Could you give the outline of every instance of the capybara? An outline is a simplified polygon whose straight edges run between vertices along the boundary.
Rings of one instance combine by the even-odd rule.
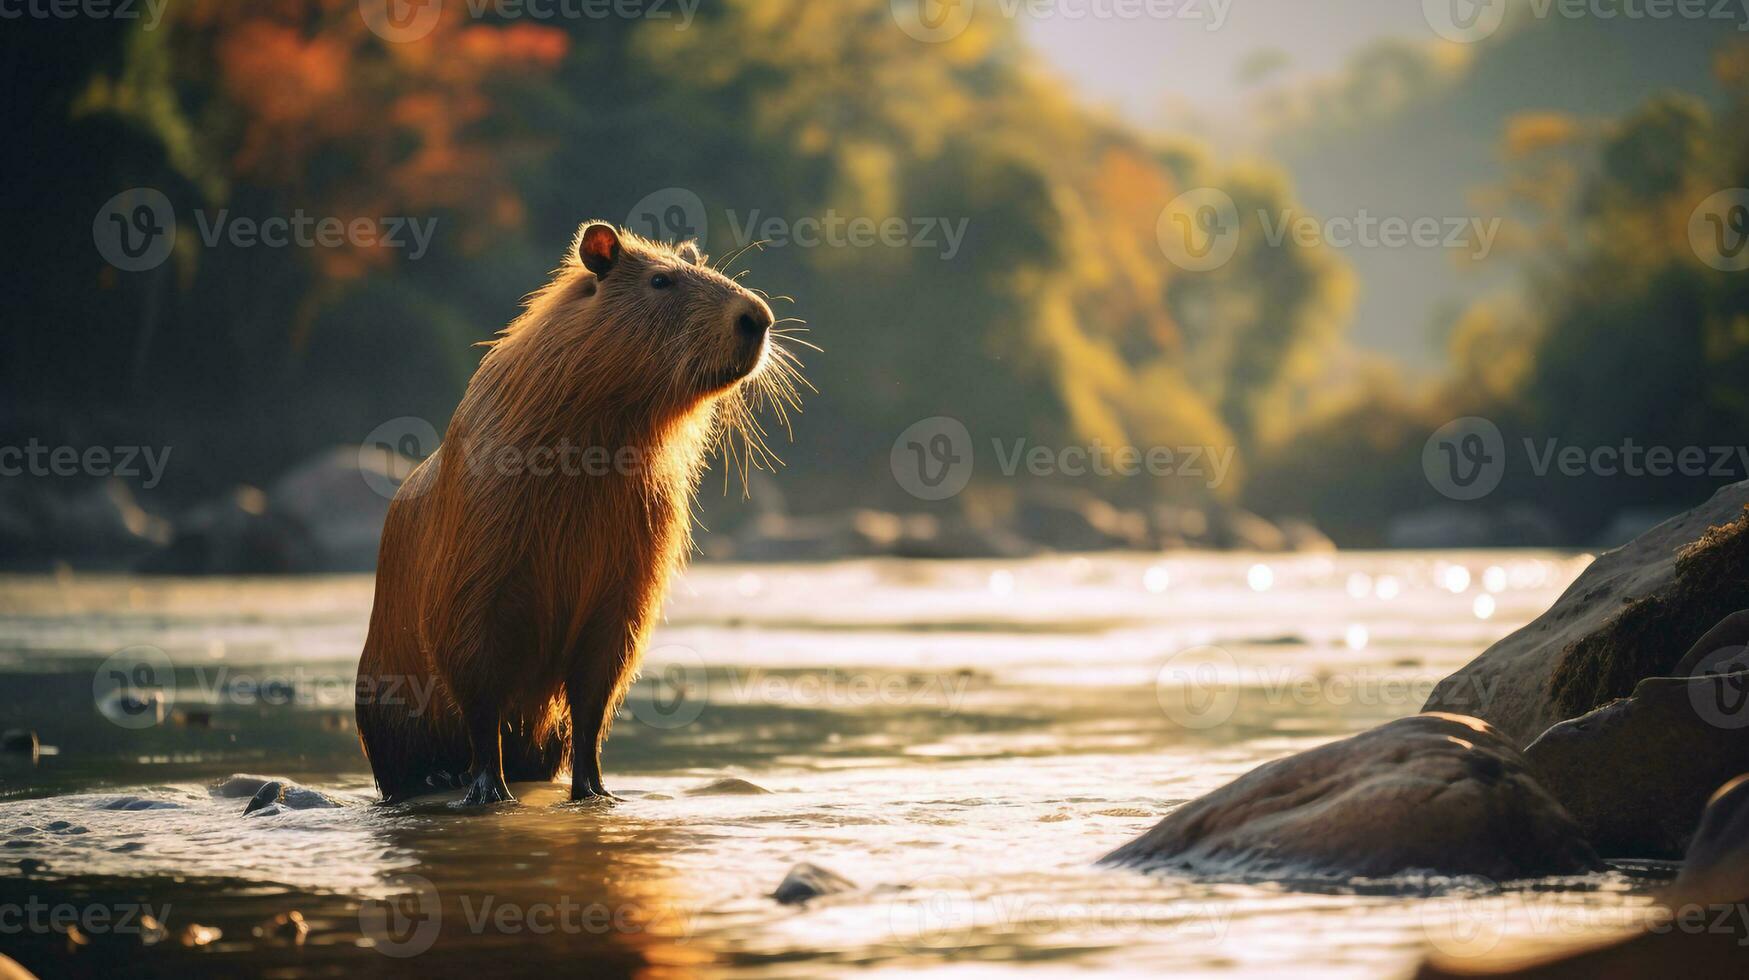
[[[357,713],[360,735],[380,791],[390,802],[465,783],[464,805],[511,801],[506,780],[552,780],[571,766],[574,799],[604,797],[599,752],[632,678],[669,579],[690,553],[691,504],[710,450],[739,433],[749,456],[762,449],[749,407],[758,399],[792,400],[798,376],[792,354],[772,342],[773,312],[762,298],[712,267],[691,242],[672,247],[593,221],[582,227],[563,266],[489,346],[436,452],[410,473],[390,506],[380,546],[373,611],[360,666]]]

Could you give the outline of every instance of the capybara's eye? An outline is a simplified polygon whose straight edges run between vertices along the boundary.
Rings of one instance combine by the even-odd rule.
[[[658,273],[651,277],[650,283],[651,287],[658,290],[670,288],[673,284],[672,277],[662,273]]]

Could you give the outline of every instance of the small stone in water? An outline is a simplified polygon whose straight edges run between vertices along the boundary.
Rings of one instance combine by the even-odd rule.
[[[284,785],[278,782],[270,782],[260,787],[246,807],[244,814],[248,815],[278,803],[284,793]]]
[[[743,779],[732,777],[726,777],[687,791],[687,795],[768,795],[771,791]]]
[[[9,729],[0,735],[0,752],[36,755],[40,749],[40,742],[35,731],[24,729]]]
[[[299,911],[293,910],[278,915],[261,925],[254,928],[253,933],[257,938],[283,939],[294,945],[303,945],[310,930],[306,920]]]
[[[802,904],[814,898],[854,890],[856,886],[847,879],[831,871],[814,864],[804,862],[793,866],[771,896],[782,905]]]
[[[180,931],[177,936],[177,942],[186,947],[198,947],[208,945],[222,938],[223,932],[216,927],[204,926],[199,924],[191,923]]]

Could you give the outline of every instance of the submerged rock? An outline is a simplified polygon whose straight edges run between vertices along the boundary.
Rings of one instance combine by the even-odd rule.
[[[251,798],[244,815],[277,813],[283,809],[298,810],[337,808],[344,807],[344,803],[318,791],[305,787],[286,779],[247,774],[236,774],[209,784],[208,793],[217,798]]]
[[[276,781],[263,784],[244,809],[244,815],[248,816],[262,810],[270,808],[276,813],[279,811],[278,804],[285,790],[284,786]]]
[[[1500,881],[1595,870],[1601,864],[1567,812],[1537,782],[1519,751],[1485,723],[1459,715],[1426,714],[1393,721],[1368,732],[1264,765],[1211,794],[1184,805],[1139,838],[1102,859],[1106,863],[1201,874],[1284,877],[1382,877],[1413,871],[1455,875],[1483,875]]]
[[[781,904],[791,905],[804,903],[814,898],[855,890],[855,885],[847,879],[831,871],[814,864],[804,862],[796,865],[788,873],[770,896]]]
[[[1749,671],[1732,674],[1689,678],[1653,678],[1642,681],[1631,696],[1553,727],[1525,751],[1545,785],[1572,813],[1593,845],[1609,857],[1677,858],[1683,853],[1700,820],[1708,799],[1720,784],[1749,768]]]
[[[275,916],[253,929],[251,934],[257,938],[282,941],[295,946],[303,946],[311,929],[302,913],[295,909]]]
[[[1730,613],[1749,606],[1749,514],[1749,480],[1721,489],[1708,503],[1664,523],[1594,562],[1542,616],[1500,641],[1437,686],[1423,710],[1465,713],[1483,718],[1522,747],[1556,724],[1631,693],[1641,679],[1673,674],[1685,651]]]
[[[1713,903],[1749,900],[1749,772],[1725,784],[1711,799],[1685,857],[1684,866],[1673,890],[1687,900]],[[1744,936],[1745,944],[1749,948],[1749,936]]]
[[[182,805],[174,802],[153,800],[132,796],[124,796],[103,804],[99,808],[104,810],[133,812],[153,810],[176,809],[184,809]]]
[[[705,795],[768,795],[771,791],[746,780],[734,777],[725,777],[686,791],[688,795],[696,796]]]
[[[1416,973],[1416,980],[1446,980],[1482,976],[1528,980],[1639,980],[1646,977],[1734,977],[1744,975],[1749,956],[1749,935],[1744,934],[1743,903],[1749,899],[1749,774],[1728,784],[1715,795],[1688,852],[1680,879],[1645,913],[1648,926],[1640,934],[1623,940],[1587,942],[1563,953],[1540,948],[1528,956],[1511,949],[1484,958],[1434,956]]]

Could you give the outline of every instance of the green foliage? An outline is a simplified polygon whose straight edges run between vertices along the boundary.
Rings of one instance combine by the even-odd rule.
[[[128,344],[152,395],[98,385],[61,394],[167,424],[162,440],[198,436],[249,479],[265,479],[293,447],[354,440],[390,416],[447,413],[484,339],[514,316],[517,296],[540,284],[581,219],[624,220],[646,194],[676,186],[697,194],[708,210],[706,249],[721,258],[746,244],[737,230],[753,213],[786,221],[836,215],[964,222],[965,240],[952,257],[930,248],[802,248],[778,242],[734,259],[751,284],[798,298],[778,311],[812,321],[809,373],[819,388],[786,456],[800,486],[895,489],[885,470],[892,439],[915,420],[942,413],[962,418],[980,439],[1226,446],[1275,429],[1338,341],[1349,292],[1341,264],[1321,250],[1263,246],[1256,227],[1236,260],[1214,273],[1182,274],[1163,259],[1154,224],[1169,200],[1200,185],[1226,188],[1249,218],[1294,207],[1285,180],[1265,166],[1222,167],[1182,144],[1159,145],[1083,107],[1040,70],[1010,21],[984,6],[969,30],[946,44],[922,44],[896,27],[887,0],[736,0],[707,6],[687,31],[659,21],[472,22],[456,4],[428,41],[392,45],[367,33],[350,0],[307,0],[250,7],[200,1],[179,7],[154,36],[129,38],[118,64],[93,62],[69,100],[68,131],[123,122],[133,133],[114,158],[139,161],[127,181],[169,191],[186,221],[175,269],[125,278],[84,265],[51,287],[80,303],[79,279],[107,275],[121,316],[82,329],[77,345]],[[420,216],[439,220],[438,240],[419,262],[379,250],[239,249],[193,242],[193,209],[248,215]],[[65,191],[88,211],[113,192],[100,177]],[[320,392],[321,409],[298,406],[296,392]]]
[[[1537,238],[1565,243],[1533,267],[1520,297],[1479,302],[1460,317],[1451,338],[1452,371],[1444,382],[1415,391],[1388,379],[1351,396],[1339,411],[1313,416],[1300,434],[1271,455],[1251,496],[1260,506],[1288,504],[1278,486],[1295,486],[1313,513],[1359,542],[1377,541],[1378,528],[1367,512],[1393,494],[1399,508],[1446,503],[1420,481],[1420,446],[1444,422],[1471,414],[1490,417],[1504,429],[1516,469],[1524,471],[1523,439],[1577,446],[1735,447],[1749,428],[1749,401],[1742,382],[1749,374],[1749,284],[1742,273],[1714,269],[1690,237],[1691,216],[1717,191],[1749,185],[1749,73],[1739,70],[1743,52],[1722,55],[1718,72],[1732,99],[1719,118],[1690,97],[1656,96],[1607,128],[1592,151],[1596,161],[1577,196],[1550,192],[1571,173],[1523,159],[1508,193],[1542,211],[1551,200],[1571,200],[1569,210],[1545,215],[1552,225]],[[1595,532],[1615,511],[1627,506],[1680,507],[1693,504],[1718,478],[1639,480],[1605,474],[1537,479],[1509,471],[1507,482],[1486,503],[1491,507],[1537,502],[1581,539]],[[1390,433],[1376,431],[1381,417],[1399,420]]]

